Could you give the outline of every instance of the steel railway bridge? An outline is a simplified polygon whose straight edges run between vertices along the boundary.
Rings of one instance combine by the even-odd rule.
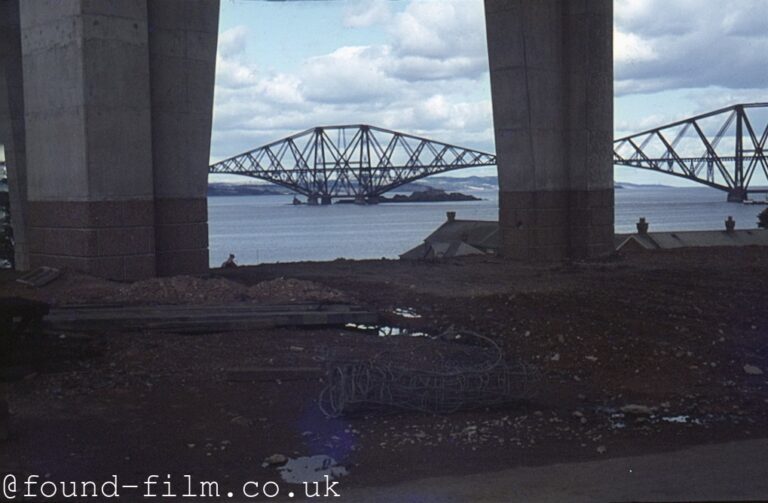
[[[235,174],[257,178],[279,185],[306,196],[310,204],[330,204],[333,198],[354,198],[356,202],[376,202],[381,195],[400,186],[436,174],[467,168],[496,165],[496,155],[368,125],[317,127],[210,165],[210,174]],[[741,202],[754,193],[768,193],[768,158],[765,151],[768,141],[768,102],[736,105],[614,140],[614,164],[659,172],[686,179],[727,192],[729,201]]]

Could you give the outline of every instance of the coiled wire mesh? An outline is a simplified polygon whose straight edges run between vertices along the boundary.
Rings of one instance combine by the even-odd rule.
[[[328,366],[325,386],[319,396],[319,406],[326,417],[337,417],[349,412],[375,408],[393,408],[439,414],[446,414],[465,409],[480,408],[504,405],[529,398],[534,395],[535,385],[540,379],[540,374],[535,367],[522,363],[510,363],[504,360],[502,349],[493,340],[476,333],[464,331],[463,335],[476,338],[487,346],[483,351],[457,351],[441,360],[433,369],[415,369],[398,362],[390,352],[382,353],[368,361],[337,361]]]

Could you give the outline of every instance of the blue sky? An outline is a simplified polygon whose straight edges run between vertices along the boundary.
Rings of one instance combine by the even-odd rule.
[[[482,0],[366,0],[298,1],[222,0],[212,159],[228,157],[313,126],[340,123],[369,123],[488,151],[494,151]],[[739,102],[768,101],[768,32],[763,24],[768,17],[768,0],[615,0],[615,120],[617,137]],[[681,184],[676,178],[618,167],[615,179],[626,182]],[[489,174],[476,169],[465,174]]]

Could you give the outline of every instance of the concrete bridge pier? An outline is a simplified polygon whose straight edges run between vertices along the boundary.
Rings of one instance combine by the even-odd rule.
[[[325,195],[321,197],[321,204],[324,205],[331,205],[332,203],[332,197],[330,196]]]
[[[155,214],[156,261],[158,275],[171,275],[207,271],[209,266],[207,211],[207,185],[212,123],[213,95],[220,6],[218,0],[148,0],[150,92],[152,115],[152,149]]]
[[[748,199],[748,194],[746,190],[742,188],[735,188],[728,192],[727,201],[730,202],[742,202]]]
[[[19,20],[19,7],[18,0],[12,1],[0,1],[0,142],[4,147],[9,187],[10,206],[15,245],[15,268],[25,271],[29,267],[26,235],[24,218],[26,214],[26,167],[24,106],[21,49],[21,34]]]
[[[0,97],[0,130],[6,143],[10,123],[14,132],[11,145],[12,197],[21,200],[14,208],[14,234],[26,234],[28,265],[33,268],[42,265],[69,267],[104,277],[127,280],[170,274],[203,272],[208,269],[206,187],[209,152],[219,5],[217,0],[185,0],[98,2],[86,0],[31,1],[3,0],[0,7],[10,11],[2,22],[20,25],[20,51],[11,59],[3,57],[6,81],[14,81]],[[5,29],[0,40],[5,53],[14,48]],[[23,98],[18,94],[23,77]],[[13,107],[23,102],[23,112]],[[18,158],[26,150],[26,162]],[[9,70],[23,67],[23,72]]]
[[[138,1],[108,3],[65,0],[57,2],[19,1],[21,25],[27,160],[27,224],[30,266],[69,267],[100,276],[122,279],[149,277],[155,275],[154,224],[151,146],[151,108],[150,104],[146,4]]]
[[[613,249],[613,117],[612,0],[485,0],[495,135],[500,187],[500,218],[503,254],[511,258],[555,260],[584,258],[609,254]]]

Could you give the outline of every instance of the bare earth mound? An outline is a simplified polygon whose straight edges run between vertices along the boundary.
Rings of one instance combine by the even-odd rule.
[[[219,480],[226,488],[246,480],[281,480],[274,466],[261,464],[270,456],[331,456],[349,471],[341,488],[396,482],[416,478],[663,452],[695,445],[765,437],[768,430],[768,253],[758,248],[657,251],[600,262],[530,265],[483,257],[428,263],[380,261],[280,264],[211,271],[211,278],[172,278],[125,285],[72,276],[38,291],[71,302],[95,297],[138,303],[325,302],[352,296],[365,307],[381,311],[385,325],[431,335],[470,330],[491,338],[510,356],[535,365],[543,374],[537,396],[521,404],[438,416],[389,410],[327,420],[317,405],[323,384],[320,369],[337,360],[371,361],[391,352],[416,365],[445,357],[450,341],[359,332],[348,327],[264,329],[193,336],[158,333],[51,334],[26,338],[0,358],[14,381],[8,384],[12,438],[0,447],[0,472],[51,473],[52,480],[119,475],[131,483],[151,473],[194,474],[206,480]],[[291,379],[263,377],[264,370],[292,370]],[[231,380],[233,370],[249,369],[255,380]],[[19,289],[9,282],[0,283],[5,292]]]

